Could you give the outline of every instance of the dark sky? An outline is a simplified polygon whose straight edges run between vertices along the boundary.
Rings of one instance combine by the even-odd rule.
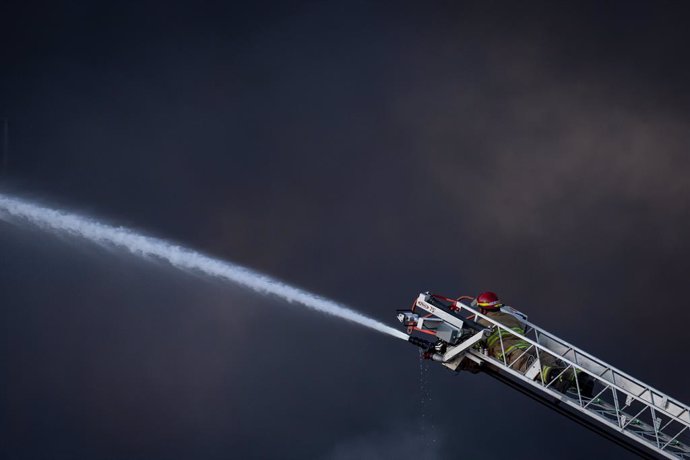
[[[0,116],[10,118],[10,153],[0,190],[139,229],[242,264],[347,304],[394,326],[394,309],[404,307],[422,290],[457,295],[492,289],[538,324],[675,397],[690,403],[687,277],[690,272],[690,75],[688,13],[675,2],[235,2],[56,2],[3,1],[0,7]],[[1,354],[2,367],[1,450],[7,459],[260,459],[285,459],[630,458],[623,450],[482,375],[456,375],[432,365],[421,375],[417,352],[400,341],[269,298],[73,240],[67,240],[0,222]]]

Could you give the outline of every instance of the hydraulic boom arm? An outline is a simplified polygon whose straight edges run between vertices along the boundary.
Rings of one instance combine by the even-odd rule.
[[[455,371],[468,370],[475,372],[481,371],[503,382],[644,458],[664,458],[690,460],[690,408],[683,404],[527,321],[526,316],[508,307],[501,310],[517,317],[526,327],[523,335],[474,309],[462,301],[423,292],[416,299],[411,310],[399,311],[398,318],[407,329],[411,343],[424,349],[425,356]],[[517,353],[506,353],[503,341],[509,337],[518,339],[527,345]],[[486,347],[486,337],[497,332],[502,353],[489,353]],[[542,371],[545,362],[557,364],[558,375],[546,377]],[[558,384],[568,375],[573,376],[567,385]],[[434,339],[430,341],[412,335],[414,332]]]

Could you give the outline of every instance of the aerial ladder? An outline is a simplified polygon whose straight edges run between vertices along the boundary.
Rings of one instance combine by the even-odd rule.
[[[690,460],[690,408],[665,394],[529,322],[526,315],[510,307],[502,306],[501,311],[512,315],[525,325],[524,334],[520,334],[479,311],[464,300],[472,297],[451,298],[428,293],[420,293],[409,310],[398,310],[398,320],[405,326],[411,343],[423,349],[425,356],[455,371],[465,370],[480,371],[489,375],[644,458],[653,459],[661,458]],[[503,338],[517,337],[529,345],[520,355],[511,360],[506,357]],[[502,353],[493,356],[486,350],[486,338],[497,332]],[[544,362],[558,362],[557,373],[553,378],[545,378],[542,368]],[[568,386],[559,385],[565,375],[576,376]],[[528,357],[529,367],[517,366],[518,362],[524,363],[523,355]],[[421,334],[433,337],[433,341],[422,339]]]

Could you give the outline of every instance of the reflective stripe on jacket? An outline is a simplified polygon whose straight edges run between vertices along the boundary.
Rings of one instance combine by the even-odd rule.
[[[529,343],[503,329],[497,327],[495,331],[486,339],[486,345],[490,355],[502,360],[504,355],[507,355],[516,350],[524,350],[530,347]],[[499,311],[494,312],[487,312],[486,316],[499,323],[506,328],[520,334],[525,335],[524,324],[513,315]],[[479,318],[477,322],[484,326],[491,327],[495,325],[482,318]]]

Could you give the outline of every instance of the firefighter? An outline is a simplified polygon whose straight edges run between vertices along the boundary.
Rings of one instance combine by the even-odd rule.
[[[485,345],[490,356],[495,358],[517,371],[524,373],[534,361],[534,355],[528,351],[530,344],[517,336],[509,333],[504,329],[496,327],[490,322],[483,318],[478,318],[477,322],[483,326],[493,328],[492,333],[486,338]],[[481,313],[511,330],[521,335],[525,335],[525,325],[514,315],[501,311],[502,303],[496,294],[492,292],[483,292],[471,303]]]
[[[486,338],[485,345],[489,354],[512,369],[524,374],[536,360],[537,350],[530,343],[482,318],[478,318],[477,322],[483,326],[493,328],[491,334]],[[499,323],[506,328],[524,336],[525,332],[525,324],[514,315],[500,310],[503,305],[498,296],[492,292],[483,292],[471,303],[480,313]],[[568,389],[575,386],[575,373],[554,356],[548,353],[540,352],[541,378],[547,384],[556,379],[558,380],[551,384],[557,390],[565,393]],[[577,378],[583,396],[591,396],[594,381],[588,375],[584,374]],[[539,375],[535,379],[540,379]]]

